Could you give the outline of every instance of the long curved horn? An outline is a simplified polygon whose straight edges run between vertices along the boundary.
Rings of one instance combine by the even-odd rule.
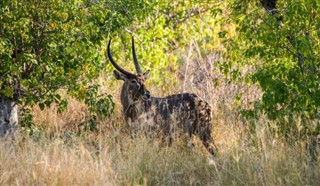
[[[137,76],[134,74],[129,72],[122,68],[116,63],[112,57],[110,48],[111,42],[111,37],[110,37],[108,45],[108,49],[106,50],[108,50],[107,54],[108,52],[108,57],[110,61],[115,68],[122,73],[127,76],[133,77]]]
[[[132,35],[132,51],[134,63],[136,70],[138,74],[142,74],[142,71],[139,64],[136,56],[134,44],[134,39]]]

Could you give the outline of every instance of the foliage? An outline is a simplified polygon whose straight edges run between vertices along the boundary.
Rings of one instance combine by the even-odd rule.
[[[0,169],[0,185],[9,185],[21,183],[28,185],[69,185],[73,184],[114,185],[170,185],[174,184],[189,185],[281,185],[286,184],[317,185],[320,175],[319,162],[310,162],[309,150],[312,146],[303,142],[289,145],[272,133],[272,129],[280,130],[284,134],[297,131],[309,131],[312,127],[305,124],[319,121],[319,47],[319,22],[319,3],[308,0],[279,2],[277,14],[269,15],[258,1],[166,0],[149,1],[145,0],[131,1],[91,0],[26,0],[21,2],[16,0],[5,0],[0,2],[0,97],[8,97],[18,99],[21,105],[37,105],[43,109],[55,103],[61,112],[70,104],[70,110],[62,113],[52,113],[53,108],[42,111],[26,108],[21,116],[22,133],[13,142],[8,138],[0,139],[0,164],[6,169]],[[231,83],[238,81],[260,86],[263,92],[263,98],[255,102],[254,109],[242,113],[249,115],[259,116],[259,120],[253,120],[252,134],[248,133],[234,105],[229,105],[224,99],[232,99],[229,93],[221,97],[214,95],[219,104],[213,104],[212,110],[215,116],[213,134],[219,148],[219,155],[213,159],[208,158],[204,150],[196,151],[185,144],[183,139],[175,141],[171,146],[165,147],[157,141],[151,141],[143,136],[133,139],[127,132],[126,128],[116,125],[123,122],[119,113],[114,114],[114,102],[110,94],[114,95],[118,94],[111,80],[105,88],[107,93],[102,94],[98,75],[106,69],[111,76],[112,65],[106,63],[102,51],[105,41],[110,35],[113,37],[112,50],[116,59],[124,68],[133,69],[130,40],[130,33],[135,37],[138,58],[143,69],[150,68],[152,72],[151,87],[164,94],[168,91],[178,91],[179,83],[177,76],[181,67],[187,63],[183,57],[188,49],[204,60],[192,59],[200,63],[206,61],[213,62],[209,58],[218,53],[223,53],[223,60],[215,61],[217,71],[221,71]],[[77,136],[71,132],[67,125],[77,125],[85,119],[86,129],[93,130],[101,117],[107,125],[100,125],[98,131]],[[235,90],[226,85],[220,86],[218,82],[216,87],[211,87],[212,95],[216,88],[224,94]],[[272,120],[257,114],[264,111],[273,119],[283,119],[284,123]],[[77,101],[68,103],[66,98],[70,95],[85,103],[86,107]],[[38,127],[32,126],[32,112],[38,119]],[[199,51],[191,51],[193,45],[199,46]],[[245,71],[248,66],[254,69],[251,73]],[[237,95],[236,100],[240,104],[241,97]],[[102,118],[113,114],[114,118]],[[201,145],[194,139],[194,145]]]
[[[111,35],[121,39],[124,46],[128,46],[130,36],[128,32],[135,36],[137,44],[137,52],[143,68],[152,68],[153,75],[152,82],[156,85],[161,85],[161,91],[165,92],[170,85],[177,84],[176,76],[170,75],[177,70],[180,60],[175,56],[174,50],[188,45],[191,38],[196,35],[197,40],[202,40],[200,33],[201,29],[205,29],[206,22],[212,23],[209,12],[213,12],[216,4],[211,1],[204,2],[200,1],[175,1],[171,0],[153,1],[140,0],[136,1],[111,1],[107,0],[91,1],[80,0],[56,1],[27,1],[22,2],[16,1],[1,1],[0,32],[0,55],[2,60],[0,71],[1,76],[0,83],[1,88],[0,93],[1,97],[15,98],[24,107],[37,104],[42,110],[54,103],[59,107],[58,112],[64,111],[68,104],[65,94],[71,95],[88,104],[93,119],[97,116],[110,115],[113,111],[113,102],[110,95],[99,95],[97,78],[104,69],[106,63],[101,51],[104,47],[104,40]],[[115,39],[113,50],[115,57],[119,56],[119,40]],[[130,50],[126,50],[125,62],[131,57]],[[208,15],[202,23],[198,16],[202,14]],[[209,28],[205,36],[214,36]],[[109,70],[114,67],[108,65]],[[201,27],[195,25],[201,23]],[[164,81],[164,77],[169,78]]]
[[[53,103],[59,106],[59,111],[63,111],[67,106],[67,102],[63,95],[58,90],[65,89],[67,93],[84,101],[89,104],[90,112],[96,112],[100,116],[102,111],[107,115],[113,111],[113,104],[111,96],[107,95],[99,98],[95,80],[103,68],[105,61],[100,52],[103,39],[111,33],[121,29],[132,22],[136,18],[140,19],[145,16],[149,5],[142,0],[133,2],[131,1],[118,1],[102,0],[98,1],[76,0],[51,0],[47,1],[35,0],[17,1],[19,0],[6,0],[0,2],[0,56],[1,60],[0,67],[0,97],[12,98],[18,101],[22,106],[26,106],[38,104],[41,109],[48,107]],[[97,109],[94,105],[107,106],[102,110]],[[95,90],[91,92],[93,86]]]
[[[131,45],[129,32],[135,37],[136,49],[139,61],[143,69],[151,69],[151,81],[153,86],[157,86],[159,92],[155,94],[167,94],[170,86],[177,86],[177,78],[178,70],[185,61],[181,59],[181,55],[186,49],[186,47],[190,46],[192,41],[203,43],[202,48],[210,48],[211,51],[220,47],[219,43],[216,36],[218,31],[215,27],[215,21],[212,17],[212,14],[216,14],[220,12],[219,2],[206,0],[207,1],[181,0],[176,1],[172,0],[163,0],[159,1],[152,1],[151,12],[146,18],[141,21],[136,21],[132,24],[127,26],[123,31],[113,34],[120,38],[125,49],[124,53],[126,57],[121,57],[117,51],[122,51],[117,45],[113,44],[113,49],[116,58],[120,58],[119,63],[124,67],[128,69],[133,69],[133,63],[120,63],[126,59],[132,61],[130,49]],[[118,40],[112,40],[117,42]]]
[[[319,28],[320,3],[312,0],[296,1],[278,1],[276,13],[270,13],[264,10],[259,1],[246,1],[232,1],[228,4],[230,9],[230,16],[224,20],[236,24],[236,36],[225,41],[229,54],[230,66],[237,64],[244,66],[248,65],[252,66],[256,69],[250,76],[253,83],[257,83],[263,91],[263,95],[261,100],[257,100],[254,110],[249,110],[243,113],[253,115],[257,112],[266,112],[271,119],[283,119],[285,116],[291,118],[295,114],[303,115],[303,118],[320,119],[320,59],[319,53],[320,49]],[[296,126],[290,125],[286,126],[282,124],[283,131],[292,130]],[[304,122],[303,131],[311,130],[311,126]]]
[[[167,94],[168,88],[178,86],[179,68],[186,63],[181,54],[195,42],[199,44],[201,55],[206,56],[212,53],[223,53],[224,61],[218,61],[216,67],[230,80],[259,85],[263,92],[262,99],[256,101],[253,109],[242,111],[245,116],[258,116],[257,112],[266,112],[271,119],[293,118],[296,113],[306,120],[319,119],[320,95],[319,80],[319,22],[319,3],[310,0],[278,2],[276,11],[266,11],[260,1],[228,1],[168,0],[150,1],[146,0],[130,1],[115,1],[105,0],[91,1],[83,0],[33,1],[29,0],[22,2],[14,0],[1,2],[0,15],[0,76],[0,96],[18,99],[21,105],[38,105],[42,109],[54,103],[59,106],[59,111],[63,111],[68,105],[65,94],[71,95],[86,103],[93,118],[112,114],[114,105],[111,95],[105,94],[99,95],[99,84],[97,78],[107,64],[107,72],[114,68],[107,63],[101,50],[105,48],[105,40],[110,36],[115,37],[112,48],[115,58],[125,69],[133,69],[133,63],[121,63],[121,61],[132,61],[130,40],[132,34],[135,39],[138,58],[143,69],[151,69],[152,74],[150,83],[157,87],[159,94]],[[291,125],[282,124],[283,131],[294,129]],[[252,73],[242,74],[248,66],[254,69]],[[303,127],[305,132],[312,129],[305,123]],[[236,101],[240,103],[241,96],[236,96]],[[67,91],[56,91],[63,89]]]

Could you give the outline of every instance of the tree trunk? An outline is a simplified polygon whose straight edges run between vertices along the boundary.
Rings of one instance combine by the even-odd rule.
[[[12,134],[13,135],[17,127],[18,123],[18,107],[17,102],[12,99],[0,97],[0,137],[3,137],[10,134],[11,135]]]

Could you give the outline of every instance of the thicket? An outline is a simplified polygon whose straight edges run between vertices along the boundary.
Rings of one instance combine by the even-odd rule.
[[[111,1],[107,0],[91,1],[82,0],[54,1],[13,1],[0,2],[0,76],[0,97],[17,100],[22,110],[27,110],[37,104],[41,109],[49,107],[53,104],[58,105],[60,113],[66,109],[68,103],[66,95],[70,95],[86,103],[90,111],[87,119],[89,128],[95,128],[96,118],[113,115],[114,109],[114,99],[106,92],[100,94],[99,89],[102,84],[96,80],[103,73],[110,73],[112,67],[104,57],[106,39],[111,36],[115,38],[114,55],[118,61],[131,61],[131,54],[127,52],[130,44],[129,40],[132,34],[136,39],[138,56],[144,69],[152,69],[152,86],[158,86],[163,95],[167,87],[176,85],[179,77],[179,68],[184,62],[179,56],[182,50],[191,44],[190,40],[200,43],[200,52],[203,56],[213,53],[221,56],[212,70],[222,72],[230,83],[244,82],[249,85],[258,86],[262,92],[262,97],[244,106],[240,104],[243,96],[240,91],[235,97],[235,101],[239,103],[242,115],[253,119],[265,114],[278,121],[277,131],[286,136],[305,136],[319,134],[320,81],[319,37],[319,2],[310,0],[296,1],[227,1],[175,1],[171,0],[151,1],[146,0],[132,1]],[[297,115],[302,117],[302,126],[296,126],[294,119]],[[122,65],[132,69],[132,63],[122,63]],[[210,80],[219,83],[216,78]]]

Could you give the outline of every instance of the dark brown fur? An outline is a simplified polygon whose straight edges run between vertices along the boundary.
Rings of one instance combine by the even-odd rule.
[[[114,76],[119,80],[123,80],[124,82],[121,93],[121,102],[123,107],[123,111],[126,121],[132,130],[136,132],[142,132],[165,139],[171,142],[174,138],[178,137],[182,134],[186,134],[190,137],[193,135],[198,136],[208,151],[213,155],[215,154],[215,147],[212,139],[211,130],[211,119],[212,121],[211,109],[208,103],[196,95],[190,93],[176,94],[160,98],[150,96],[150,92],[145,88],[144,81],[149,77],[149,71],[142,73],[138,65],[138,74],[134,75],[131,73],[126,71],[117,65],[112,58],[110,50],[110,42],[109,40],[108,51],[108,56],[112,64],[120,71],[114,71]],[[133,54],[135,55],[133,45]],[[138,64],[135,60],[135,65]]]

